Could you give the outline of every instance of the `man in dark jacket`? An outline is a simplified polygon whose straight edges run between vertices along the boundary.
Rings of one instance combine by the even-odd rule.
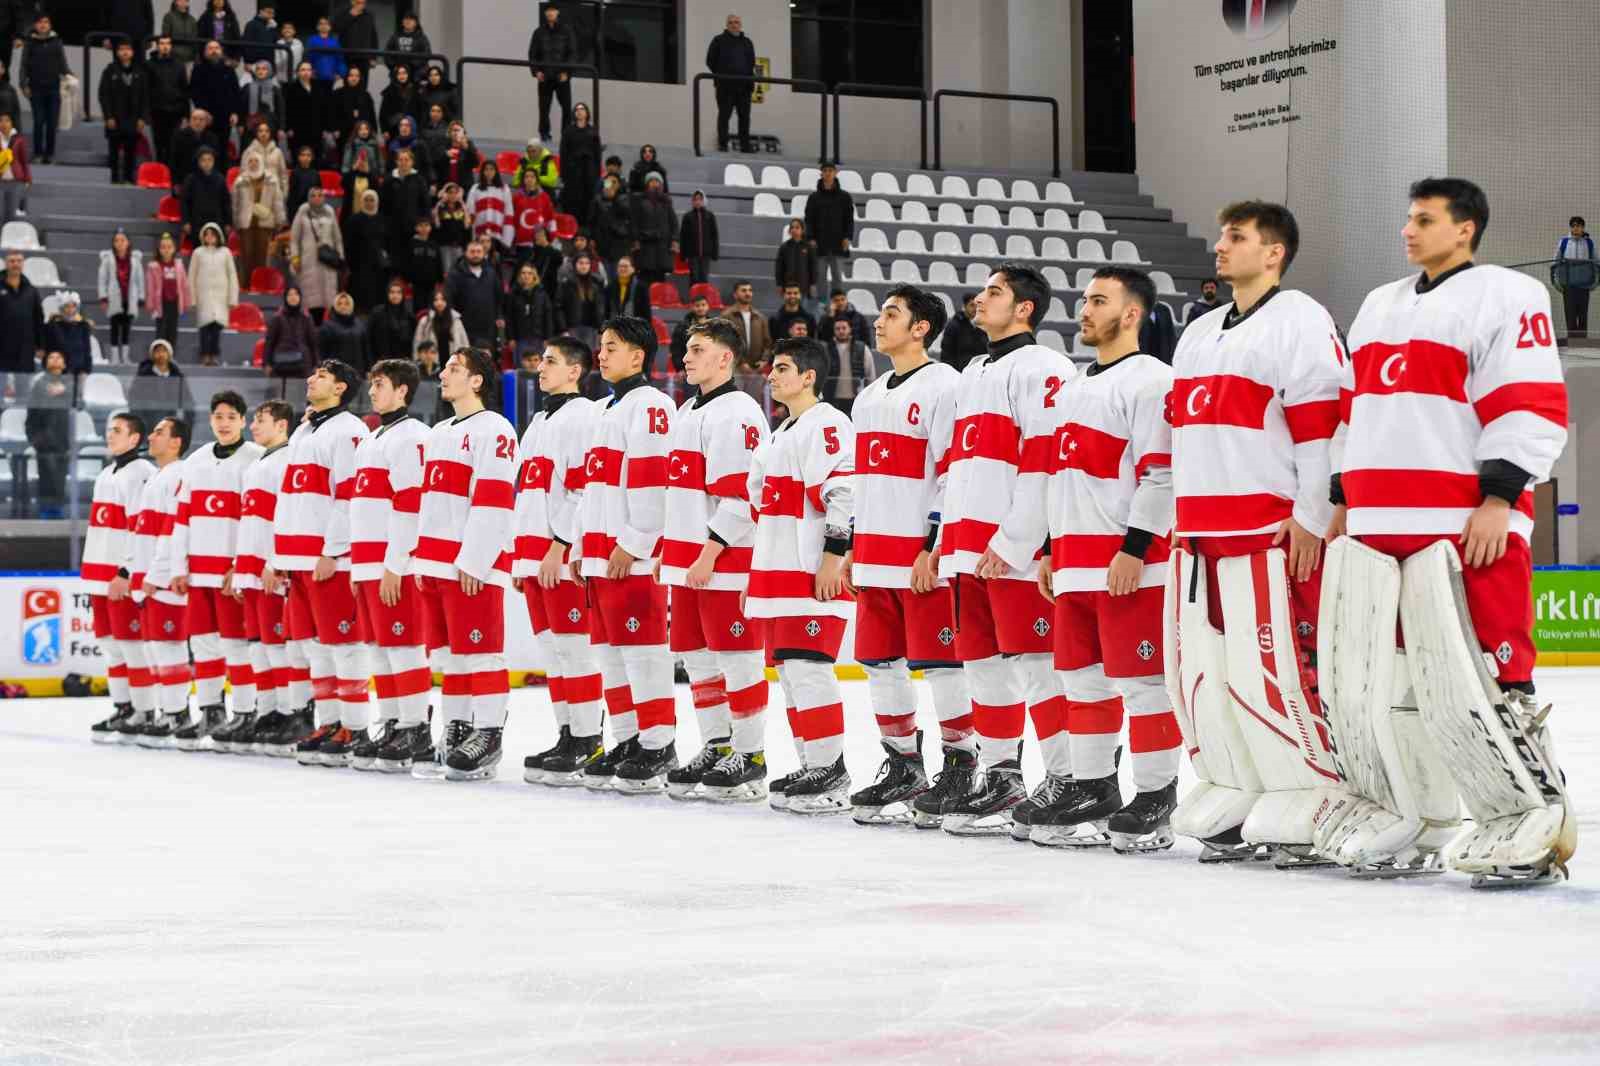
[[[807,336],[817,338],[817,322],[804,308],[802,302],[803,291],[798,284],[790,283],[782,289],[783,302],[780,307],[769,319],[774,337],[781,339],[789,336],[790,322],[803,319],[807,326]]]
[[[45,372],[37,377],[29,390],[24,428],[26,438],[34,449],[38,470],[37,485],[38,517],[42,519],[61,519],[65,493],[65,480],[71,443],[72,409],[76,389],[66,374],[66,359],[60,351],[50,351],[45,358]]]
[[[682,217],[678,237],[679,253],[689,266],[690,285],[708,281],[710,264],[720,258],[719,240],[716,217],[705,205],[705,197],[702,191],[696,189],[691,198],[691,210]]]
[[[1144,317],[1139,336],[1140,351],[1153,356],[1170,365],[1176,348],[1177,332],[1172,312],[1165,302],[1158,301]]]
[[[48,15],[40,14],[34,22],[34,32],[25,40],[21,62],[21,90],[30,99],[33,115],[33,145],[36,163],[49,164],[53,159],[61,102],[61,79],[68,71],[68,63],[62,39],[54,32]]]
[[[413,222],[413,233],[406,247],[406,254],[403,260],[405,278],[411,284],[413,303],[419,308],[430,308],[433,290],[445,280],[442,257],[439,246],[432,238],[432,217],[424,213]]]
[[[796,218],[789,223],[789,237],[780,246],[775,257],[774,278],[775,284],[781,291],[791,285],[798,286],[804,298],[810,299],[815,297],[816,269],[815,248],[805,239],[803,223]]]
[[[829,287],[843,286],[846,280],[841,260],[848,257],[853,239],[855,216],[852,196],[838,185],[836,164],[830,161],[823,164],[815,192],[807,200],[805,215],[805,228],[820,260],[823,279]]]
[[[124,34],[136,49],[155,31],[155,20],[152,0],[111,0],[105,7],[106,20],[103,24],[110,30]]]
[[[964,298],[963,309],[951,317],[941,336],[939,360],[960,372],[973,358],[987,354],[988,339],[986,334],[974,324],[976,293],[967,293]]]
[[[211,115],[202,109],[197,108],[190,113],[186,122],[181,122],[172,139],[168,154],[171,158],[169,165],[172,172],[174,196],[178,194],[187,179],[196,168],[198,156],[201,149],[208,149],[220,158],[222,144],[211,126]]]
[[[742,20],[737,14],[727,16],[724,32],[714,37],[710,43],[706,57],[706,67],[712,74],[747,77],[755,74],[755,51],[752,41],[742,33]],[[732,112],[737,112],[740,150],[749,153],[752,149],[749,136],[751,97],[754,85],[749,81],[714,80],[718,112],[717,119],[718,151],[727,151],[729,139],[729,119]]]
[[[430,54],[433,50],[430,40],[421,27],[417,14],[413,11],[407,11],[401,16],[399,29],[385,42],[384,49],[391,52],[402,52],[422,56]],[[413,83],[418,85],[425,70],[425,63],[419,61],[412,63],[404,63],[409,69]],[[390,59],[389,63],[391,70],[402,61]],[[424,116],[417,116],[419,120]]]
[[[275,19],[275,4],[267,2],[259,5],[257,15],[249,20],[241,31],[243,40],[251,42],[252,46],[241,49],[243,62],[252,67],[257,60],[267,60],[270,64],[275,58],[273,45],[279,36],[278,25]]]
[[[140,133],[144,131],[151,109],[149,76],[144,66],[134,62],[134,46],[129,40],[116,43],[115,62],[103,71],[98,90],[98,101],[103,116],[110,157],[111,184],[133,184],[135,175],[135,155]]]
[[[165,35],[157,40],[155,52],[146,59],[145,66],[149,78],[150,109],[153,141],[158,160],[172,167],[172,143],[174,134],[190,107],[189,101],[190,91],[187,67],[175,55],[171,37]]]
[[[334,17],[332,21],[333,33],[345,49],[376,51],[380,47],[376,23],[371,13],[366,10],[366,0],[350,0],[349,9]],[[347,54],[347,60],[350,66],[361,65],[370,69],[375,60],[371,58],[350,59]]]
[[[546,141],[551,139],[550,113],[552,97],[559,101],[561,109],[561,129],[566,127],[571,109],[570,72],[546,69],[542,64],[571,64],[577,61],[577,40],[572,28],[562,25],[558,8],[552,3],[544,7],[542,24],[536,28],[530,39],[528,57],[531,71],[538,84],[540,138]]]
[[[504,326],[502,305],[503,301],[496,268],[487,261],[484,242],[474,241],[467,245],[465,255],[451,270],[446,284],[449,304],[459,315],[472,346],[496,350],[497,330]]]
[[[867,318],[858,311],[849,303],[847,294],[844,289],[835,288],[830,295],[829,305],[817,321],[818,338],[825,339],[833,336],[833,323],[837,320],[845,320],[850,324],[853,337],[864,342],[875,337],[872,327]]]
[[[40,294],[22,273],[24,256],[21,252],[13,251],[6,254],[4,275],[0,279],[0,374],[32,374],[44,355],[42,348],[45,325]],[[22,382],[12,381],[14,387],[23,388]],[[4,388],[5,382],[0,379],[0,389]]]
[[[206,223],[216,223],[225,234],[229,232],[233,220],[229,193],[224,176],[216,167],[217,153],[208,145],[197,151],[197,167],[185,180],[179,194],[184,231],[198,243],[201,230]]]
[[[203,58],[195,64],[190,76],[190,98],[195,107],[207,111],[219,128],[226,130],[237,124],[239,117],[240,95],[238,78],[234,70],[226,65],[222,46],[214,39],[205,45]]]
[[[673,257],[677,247],[678,222],[669,197],[665,192],[659,174],[652,173],[647,180],[644,194],[630,197],[634,230],[637,247],[634,258],[642,283],[646,286],[665,279],[673,268]]]

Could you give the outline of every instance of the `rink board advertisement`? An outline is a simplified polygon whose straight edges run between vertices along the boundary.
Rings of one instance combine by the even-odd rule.
[[[1600,568],[1574,567],[1538,568],[1534,574],[1534,639],[1539,652],[1566,653],[1600,653]]]

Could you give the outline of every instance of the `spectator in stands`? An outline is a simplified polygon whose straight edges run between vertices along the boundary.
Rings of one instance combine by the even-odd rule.
[[[557,305],[557,329],[561,332],[570,332],[592,346],[597,338],[600,326],[608,316],[606,287],[592,271],[593,258],[588,252],[578,254],[573,263],[573,275],[558,286]]]
[[[426,118],[417,131],[418,141],[423,147],[428,163],[427,171],[433,184],[444,180],[441,176],[447,160],[447,153],[451,142],[449,120],[441,105],[418,101],[425,108]]]
[[[24,257],[20,251],[10,251],[5,254],[5,273],[0,282],[0,374],[33,373],[43,355],[44,321],[41,295],[22,273]],[[0,393],[4,392],[4,382],[0,380]]]
[[[237,16],[228,0],[211,0],[199,19],[199,36],[214,41],[236,41],[241,39],[241,26]],[[230,67],[237,62],[241,54],[239,48],[229,45],[226,50]]]
[[[672,368],[681,374],[685,369],[684,360],[690,329],[693,325],[710,320],[711,316],[709,300],[703,293],[695,296],[691,302],[688,314],[681,319],[673,331],[669,347]]]
[[[466,206],[462,186],[450,181],[443,187],[440,200],[434,209],[433,239],[439,248],[442,267],[447,277],[464,254],[467,244],[471,238],[471,217]]]
[[[559,281],[559,274],[565,261],[560,249],[551,243],[549,230],[543,227],[538,227],[533,230],[533,242],[527,253],[525,261],[533,265],[553,299],[555,288]]]
[[[556,335],[554,302],[542,283],[540,275],[531,263],[523,263],[518,269],[507,300],[506,315],[508,338],[513,344],[515,357],[519,362],[527,352],[539,353],[545,341]]]
[[[398,153],[405,150],[411,154],[412,166],[423,182],[425,190],[432,184],[431,165],[426,145],[418,134],[416,119],[410,115],[402,115],[397,121],[385,145],[391,165],[398,166]]]
[[[263,352],[263,371],[271,376],[303,378],[320,361],[315,324],[304,309],[302,294],[298,286],[292,283],[286,286],[281,307],[268,324]]]
[[[193,293],[199,337],[200,362],[202,366],[216,366],[219,362],[221,333],[228,323],[231,310],[240,300],[240,285],[234,258],[226,245],[222,227],[209,222],[204,224],[199,233],[199,245],[191,256],[188,274]]]
[[[146,267],[145,294],[147,311],[156,319],[157,336],[175,347],[180,317],[192,306],[192,295],[187,270],[178,254],[179,248],[173,234],[163,233],[158,240],[156,255]]]
[[[44,336],[46,351],[63,353],[65,359],[65,370],[75,378],[93,371],[94,324],[82,315],[79,293],[68,291],[61,296],[58,310],[47,323]]]
[[[14,116],[9,112],[0,111],[0,224],[26,216],[28,194],[31,188],[32,180],[27,139],[14,125]]]
[[[587,218],[598,180],[602,147],[597,130],[592,124],[590,109],[586,103],[580,102],[573,107],[573,123],[563,129],[560,144],[561,167],[564,180],[561,190],[561,210],[581,220]]]
[[[517,186],[512,195],[513,248],[516,263],[521,264],[531,256],[536,233],[549,231],[553,224],[555,209],[548,193],[539,185],[537,172],[531,169],[520,169]]]
[[[622,160],[620,156],[610,155],[605,158],[604,165],[604,170],[600,175],[594,191],[596,197],[603,194],[605,182],[610,178],[616,178],[621,188],[625,188],[626,177],[622,171]]]
[[[1200,283],[1201,294],[1198,300],[1191,301],[1186,304],[1183,311],[1183,321],[1186,326],[1190,322],[1220,305],[1218,294],[1218,281],[1214,278],[1206,278]]]
[[[591,271],[603,282],[609,281],[609,273],[601,260],[590,236],[586,230],[580,230],[571,240],[564,242],[564,261],[559,270],[558,282],[563,282],[574,276],[576,259],[582,255],[589,255],[591,259]]]
[[[495,350],[497,334],[504,326],[501,285],[497,271],[489,261],[486,240],[473,240],[467,246],[465,255],[451,271],[446,281],[451,305],[459,314],[472,346]]]
[[[241,32],[241,40],[251,42],[251,46],[241,49],[241,59],[252,67],[259,61],[267,61],[270,71],[275,42],[278,38],[278,24],[275,18],[275,3],[264,2],[259,4],[256,14],[245,23]]]
[[[698,284],[709,280],[710,264],[720,258],[720,247],[716,216],[705,206],[705,196],[702,190],[695,190],[691,198],[691,210],[684,215],[680,224],[678,240],[679,253],[688,265],[690,285]]]
[[[115,52],[115,61],[103,70],[98,89],[98,101],[102,113],[110,160],[111,185],[133,184],[135,173],[135,151],[150,114],[150,90],[148,74],[144,66],[134,62],[134,47],[130,41],[118,41]]]
[[[1574,215],[1569,220],[1569,233],[1558,240],[1556,281],[1563,290],[1564,316],[1569,337],[1583,338],[1587,336],[1588,308],[1592,291],[1600,281],[1600,260],[1597,260],[1595,241],[1586,232],[1583,216]]]
[[[287,194],[289,176],[286,159],[275,138],[273,125],[265,120],[254,123],[252,139],[244,147],[240,160],[241,170],[247,168],[251,158],[259,158],[265,173],[275,178],[278,182],[280,194]]]
[[[766,317],[753,307],[753,284],[746,280],[735,282],[733,293],[733,303],[723,311],[722,317],[733,321],[739,329],[746,351],[745,365],[747,369],[757,369],[767,361],[772,344],[772,337]]]
[[[132,247],[132,243],[125,230],[119,228],[113,235],[110,248],[100,252],[97,281],[98,295],[101,308],[108,318],[110,351],[107,358],[111,364],[128,364],[132,322],[145,300],[146,277],[142,253]]]
[[[559,162],[554,154],[539,137],[533,137],[528,139],[524,153],[519,160],[514,177],[514,185],[521,188],[525,173],[532,172],[543,189],[550,191],[558,189],[561,183]]]
[[[551,135],[550,113],[552,96],[561,104],[561,122],[557,128],[565,128],[572,109],[570,71],[551,69],[549,65],[573,64],[577,61],[578,50],[576,37],[572,30],[561,22],[559,8],[553,3],[547,3],[543,10],[543,22],[532,33],[528,48],[528,59],[532,75],[538,84],[539,135],[547,141]]]
[[[419,100],[417,87],[412,80],[409,67],[402,64],[391,69],[388,83],[379,95],[378,122],[380,131],[386,138],[394,134],[401,118],[417,113]]]
[[[297,151],[296,166],[289,174],[285,206],[286,217],[292,221],[301,207],[307,200],[310,190],[321,185],[320,171],[315,167],[314,151],[311,145],[301,145]]]
[[[174,195],[181,195],[181,190],[188,177],[196,170],[200,149],[210,149],[216,157],[222,152],[221,140],[211,126],[211,115],[204,110],[196,107],[180,125],[173,135],[170,152]]]
[[[243,168],[232,190],[233,219],[240,246],[240,272],[247,282],[255,270],[267,265],[269,248],[274,235],[286,224],[286,207],[283,187],[276,176],[267,169],[260,153],[245,156]]]
[[[414,297],[418,294],[427,294],[443,284],[446,273],[440,247],[432,238],[433,220],[431,215],[424,214],[418,217],[413,223],[413,234],[408,244],[403,262],[406,280],[410,283]]]
[[[826,342],[830,363],[830,376],[824,387],[823,396],[846,414],[850,413],[855,399],[863,388],[877,377],[876,363],[866,344],[855,336],[849,321],[843,318],[835,318],[833,322],[831,335]]]
[[[596,253],[608,264],[614,264],[621,255],[629,253],[636,244],[635,221],[629,203],[629,198],[621,194],[621,184],[614,178],[608,178],[599,201],[594,205],[588,227],[593,236]]]
[[[415,320],[407,300],[403,283],[398,278],[388,281],[383,304],[373,310],[368,319],[365,335],[368,365],[372,365],[385,358],[412,358]]]
[[[298,211],[291,225],[290,247],[291,267],[300,286],[306,310],[319,325],[338,290],[339,272],[343,265],[344,256],[343,237],[332,207],[326,203],[326,192],[319,186],[310,190],[306,203]]]
[[[466,208],[471,218],[473,239],[484,243],[486,249],[497,262],[510,252],[515,240],[515,218],[512,193],[501,177],[497,163],[486,159],[479,168],[476,182],[466,197]]]
[[[1177,329],[1171,310],[1165,302],[1158,301],[1144,317],[1139,336],[1140,351],[1153,356],[1170,365],[1177,342]]]
[[[628,179],[628,192],[637,194],[646,191],[649,177],[652,173],[659,174],[664,192],[670,190],[666,169],[659,160],[654,145],[646,144],[641,146],[639,158],[631,168]]]
[[[366,0],[350,0],[348,9],[336,16],[332,23],[333,34],[339,39],[346,50],[377,51],[379,47],[379,38],[374,17],[366,8]],[[350,67],[370,68],[375,62],[375,58],[352,59],[346,54]]]
[[[677,248],[678,221],[670,199],[658,175],[651,173],[647,178],[644,194],[629,197],[636,243],[634,260],[645,286],[665,279],[672,272]]]
[[[286,20],[279,25],[278,47],[274,49],[273,57],[274,71],[279,81],[286,84],[294,80],[299,66],[304,57],[305,49],[304,42],[298,37],[296,24]]]
[[[197,151],[197,167],[185,180],[179,195],[180,206],[185,234],[197,239],[202,228],[208,224],[218,225],[225,234],[231,215],[228,190],[224,176],[216,167],[217,152],[207,144]]]
[[[345,140],[341,160],[341,170],[346,174],[359,172],[367,176],[369,180],[375,182],[383,167],[382,148],[372,121],[364,117],[355,120]],[[346,196],[351,195],[348,182],[346,182]],[[357,166],[363,160],[366,166]]]
[[[941,336],[939,359],[960,372],[973,358],[987,354],[988,336],[974,324],[977,292],[968,292],[963,298],[962,309],[950,317]]]
[[[458,313],[452,308],[445,288],[441,286],[433,291],[428,310],[417,322],[413,335],[413,350],[420,363],[424,362],[423,349],[430,342],[434,347],[435,364],[424,368],[426,374],[431,377],[437,375],[437,354],[444,351],[454,352],[471,344]]]
[[[145,66],[149,80],[152,145],[158,160],[171,168],[172,137],[189,110],[190,87],[187,66],[177,55],[171,37],[164,34],[157,42],[155,53],[146,59]]]
[[[414,165],[417,145],[392,150],[391,157],[394,167],[387,177],[383,190],[383,205],[387,226],[386,240],[391,262],[398,264],[402,261],[416,227],[417,220],[429,215],[432,205],[426,178]],[[391,147],[396,143],[397,139],[391,140]]]
[[[362,193],[358,209],[346,221],[344,234],[349,273],[348,290],[358,313],[365,315],[383,300],[389,265],[384,221],[380,214],[379,192],[369,188]]]
[[[313,67],[315,80],[330,94],[349,69],[343,55],[341,41],[333,32],[331,20],[324,17],[317,20],[315,34],[308,39],[306,54]]]
[[[361,321],[356,318],[354,298],[347,292],[338,292],[335,297],[332,307],[317,332],[317,346],[322,359],[339,359],[363,373],[367,370],[367,343]]]
[[[0,113],[10,114],[15,121],[21,114],[21,97],[10,78],[9,67],[9,50],[0,48]],[[4,4],[0,2],[0,11],[4,11]],[[0,37],[0,41],[6,40]]]
[[[246,138],[245,130],[254,131],[263,122],[269,125],[269,133],[284,124],[285,108],[283,90],[274,76],[270,60],[263,59],[255,62],[252,67],[252,80],[243,87],[241,110],[241,140]]]
[[[71,445],[72,418],[76,389],[66,376],[66,360],[62,351],[51,349],[45,355],[43,372],[32,382],[27,395],[24,435],[34,451],[37,468],[36,488],[39,519],[58,519],[62,518],[65,495],[65,482]]]
[[[828,288],[841,286],[847,281],[841,260],[849,257],[854,233],[855,216],[852,196],[838,185],[836,164],[830,161],[823,163],[815,191],[808,197],[805,213],[805,229],[817,249]]]
[[[434,52],[431,42],[421,27],[417,12],[407,9],[401,15],[398,29],[389,38],[383,47],[385,51],[407,53],[419,57],[414,61],[403,61],[392,58],[388,60],[392,78],[399,67],[406,67],[410,81],[414,84],[422,77],[425,61],[421,58]]]
[[[284,126],[291,150],[297,155],[301,148],[311,148],[315,157],[322,155],[324,129],[330,125],[331,97],[326,84],[316,79],[313,60],[306,60],[297,65],[294,79],[284,88]]]
[[[615,277],[606,285],[606,311],[608,316],[627,315],[649,321],[653,317],[649,293],[649,282],[645,281],[642,273],[636,272],[632,256],[622,256],[617,261]]]
[[[345,73],[341,85],[333,94],[332,127],[342,149],[360,121],[367,121],[370,130],[377,129],[377,116],[373,101],[365,80],[365,66],[353,64]]]
[[[173,41],[173,56],[180,63],[186,66],[196,60],[196,48],[191,42],[201,37],[198,21],[190,10],[192,0],[173,0],[168,12],[163,16],[160,33]]]
[[[438,104],[446,123],[458,115],[460,111],[456,88],[448,79],[446,71],[441,66],[429,66],[421,92],[421,100],[431,108],[433,104]]]
[[[774,276],[775,284],[781,292],[791,285],[798,286],[805,299],[815,298],[816,274],[816,251],[805,236],[804,223],[798,219],[793,219],[788,225],[788,237],[779,247],[775,257]]]
[[[438,381],[440,371],[439,344],[430,336],[417,343],[414,356],[417,361],[421,382]],[[438,400],[441,407],[444,401]]]
[[[809,320],[802,318],[797,318],[789,321],[787,331],[783,334],[790,338],[808,338],[813,335],[814,330]]]
[[[807,336],[817,336],[817,322],[803,307],[803,290],[797,282],[790,281],[782,287],[783,303],[770,319],[773,334],[780,336],[790,336],[789,323],[797,319],[804,320],[807,326]]]
[[[220,136],[224,136],[238,122],[240,103],[239,83],[235,73],[226,63],[222,46],[213,40],[205,44],[202,59],[196,63],[190,74],[190,98],[196,108],[207,112],[218,124]]]
[[[70,71],[62,39],[53,31],[50,16],[41,12],[34,21],[34,29],[24,44],[21,60],[22,72],[22,92],[30,101],[33,117],[32,144],[38,163],[51,164],[55,153],[56,133],[60,115],[62,78]]]
[[[831,292],[829,303],[817,320],[817,330],[822,337],[832,336],[834,320],[844,318],[850,322],[853,336],[862,339],[874,336],[872,327],[868,320],[850,304],[846,292],[836,288]]]
[[[456,119],[449,124],[449,141],[441,159],[436,157],[435,181],[442,183],[456,183],[464,189],[472,184],[476,176],[483,157],[468,135],[463,123]]]
[[[751,99],[754,83],[746,80],[726,80],[734,77],[747,78],[755,74],[755,50],[752,41],[742,33],[742,19],[736,14],[728,14],[724,32],[714,37],[710,43],[706,57],[706,67],[712,74],[725,76],[714,81],[717,105],[717,134],[719,151],[727,151],[729,143],[729,120],[732,113],[737,112],[740,150],[747,153],[752,151],[749,132]]]
[[[187,411],[192,405],[185,376],[174,358],[174,345],[161,337],[151,343],[147,358],[141,362],[128,394],[129,409],[150,425],[176,411]]]
[[[339,218],[342,226],[359,208],[362,195],[370,189],[377,190],[382,186],[381,161],[375,165],[374,160],[381,159],[381,150],[363,120],[358,126],[358,135],[352,137],[346,149],[360,144],[361,148],[347,156],[348,169],[341,176],[343,194],[340,203]]]

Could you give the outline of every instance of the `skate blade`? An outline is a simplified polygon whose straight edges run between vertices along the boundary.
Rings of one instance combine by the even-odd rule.
[[[536,767],[524,767],[523,779],[525,783],[534,784],[546,784],[546,770]]]
[[[769,792],[768,798],[769,806],[773,810],[786,812],[789,808],[789,800],[786,793],[782,792]]]
[[[1559,883],[1568,880],[1566,868],[1552,861],[1540,867],[1499,867],[1492,871],[1476,873],[1471,880],[1471,887],[1478,890],[1499,891],[1529,888]]]
[[[299,765],[308,766],[316,766],[321,765],[321,759],[319,754],[311,752],[294,752],[293,756]]]
[[[582,769],[566,773],[545,771],[541,783],[546,786],[556,788],[570,788],[581,787],[586,783]]]
[[[414,779],[436,781],[444,781],[446,773],[445,767],[441,764],[430,762],[424,764],[414,764],[411,768],[411,775]]]
[[[758,802],[768,796],[767,787],[764,781],[754,781],[739,785],[721,788],[702,786],[701,798],[710,803],[726,804]]]
[[[369,771],[374,770],[376,766],[376,762],[375,758],[358,758],[352,757],[349,764],[351,769],[359,771]]]
[[[1087,849],[1111,846],[1112,841],[1104,820],[1066,825],[1036,825],[1031,827],[1030,837],[1031,843],[1043,847]]]
[[[1166,850],[1171,848],[1175,842],[1175,837],[1170,828],[1148,834],[1130,834],[1112,831],[1110,835],[1112,849],[1120,854],[1133,854]]]
[[[669,798],[680,801],[687,802],[700,800],[705,798],[703,787],[700,782],[684,783],[673,783],[669,781],[665,787]]]
[[[657,794],[669,791],[664,773],[654,777],[641,780],[618,777],[613,780],[612,789],[620,794],[629,795],[642,795]]]
[[[1280,846],[1275,849],[1272,859],[1274,868],[1278,870],[1294,870],[1324,868],[1336,865],[1334,861],[1310,851],[1308,846],[1303,850],[1297,850],[1298,846]]]
[[[320,765],[327,768],[350,768],[351,765],[349,756],[329,755],[323,755],[320,760]]]
[[[393,774],[409,772],[412,767],[411,760],[397,761],[376,760],[372,769],[376,772]]]
[[[191,753],[201,750],[200,744],[200,740],[184,740],[180,741],[174,741],[171,746],[176,750]]]
[[[802,816],[830,816],[848,813],[850,809],[847,797],[842,794],[836,797],[822,796],[812,796],[790,797],[786,812]]]
[[[593,791],[602,792],[615,790],[615,778],[585,775],[582,780],[583,787]]]
[[[458,770],[451,768],[447,768],[444,775],[445,779],[449,781],[475,781],[495,779],[499,770],[496,764],[471,770]]]
[[[918,830],[938,830],[942,828],[944,815],[940,814],[933,814],[917,810],[913,807],[911,815],[911,825]]]
[[[912,822],[912,810],[907,802],[897,802],[880,806],[853,806],[851,811],[852,819],[855,823],[863,826],[886,825],[906,825]]]
[[[98,732],[91,732],[91,742],[99,744],[120,743],[120,736],[114,733]]]
[[[944,832],[959,836],[1009,836],[1013,822],[1009,810],[998,814],[976,815],[969,814],[947,813],[943,815],[941,825]]]
[[[1224,864],[1244,862],[1260,862],[1270,860],[1273,856],[1272,848],[1266,845],[1251,844],[1215,846],[1202,842],[1203,850],[1197,861],[1203,864]]]
[[[1442,853],[1431,852],[1417,860],[1406,863],[1399,863],[1393,860],[1367,863],[1350,868],[1350,877],[1354,880],[1394,880],[1438,875],[1445,872]]]
[[[1013,840],[1020,842],[1029,842],[1031,838],[1031,834],[1032,828],[1031,824],[1019,823],[1013,819],[1010,830],[1010,835]]]

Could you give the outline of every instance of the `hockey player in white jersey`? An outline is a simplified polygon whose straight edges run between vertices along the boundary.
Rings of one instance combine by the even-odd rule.
[[[1051,554],[1039,577],[1040,591],[1055,603],[1055,663],[1068,703],[1074,780],[1055,801],[1032,813],[1029,838],[1040,845],[1078,847],[1111,844],[1119,851],[1160,850],[1174,843],[1168,820],[1175,806],[1180,734],[1165,689],[1161,652],[1163,591],[1166,581],[1173,507],[1170,464],[1171,430],[1164,413],[1173,373],[1161,360],[1139,350],[1139,326],[1156,302],[1156,288],[1147,274],[1132,267],[1110,266],[1097,270],[1085,293],[1079,319],[1082,341],[1095,350],[1095,362],[1062,394],[1062,423],[1052,452],[1048,506]],[[1117,776],[1116,751],[1125,715],[1136,795],[1124,807]]]
[[[931,691],[946,765],[937,782],[938,800],[970,791],[976,745],[967,682],[955,649],[954,605],[949,583],[939,578],[936,549],[946,454],[961,374],[927,355],[926,343],[943,331],[946,308],[935,294],[903,284],[887,293],[875,325],[876,347],[891,359],[894,370],[865,386],[850,410],[856,436],[853,532],[846,570],[857,594],[855,656],[867,672],[870,697],[886,757],[878,780],[851,796],[852,816],[860,825],[913,821],[913,802],[930,788],[923,760],[911,669],[921,669]],[[937,819],[923,817],[922,827],[937,828]]]
[[[113,705],[113,714],[90,727],[95,742],[122,742],[130,736],[121,726],[150,722],[156,705],[153,675],[141,640],[138,605],[129,595],[127,573],[118,573],[128,548],[142,488],[156,468],[140,454],[145,434],[144,422],[136,415],[123,412],[109,417],[106,427],[107,463],[95,480],[80,574],[90,597],[94,634],[107,650],[108,684]]]
[[[191,426],[180,418],[168,417],[158,422],[149,433],[147,451],[157,470],[144,484],[137,507],[137,515],[121,569],[127,570],[129,589],[141,603],[140,626],[146,658],[155,672],[158,716],[137,729],[137,741],[142,747],[171,747],[173,735],[190,724],[189,696],[191,675],[186,616],[186,597],[171,589],[173,571],[170,552],[181,484],[181,461],[191,439]]]
[[[1518,272],[1472,262],[1490,215],[1486,196],[1474,183],[1453,177],[1416,182],[1403,235],[1408,260],[1421,271],[1370,292],[1352,326],[1334,454],[1334,515],[1321,629],[1323,690],[1342,768],[1354,796],[1320,811],[1316,843],[1325,854],[1366,874],[1385,876],[1437,870],[1440,855],[1482,888],[1560,880],[1576,846],[1577,824],[1545,722],[1550,710],[1535,698],[1531,551],[1534,483],[1546,480],[1567,439],[1567,397],[1544,285]],[[1475,823],[1461,834],[1458,795]],[[1396,604],[1405,650],[1394,647]]]
[[[765,712],[768,696],[761,627],[746,617],[738,601],[747,587],[755,526],[747,490],[752,456],[768,440],[767,416],[751,396],[736,387],[733,370],[745,351],[738,329],[727,319],[713,319],[690,325],[684,361],[686,379],[698,392],[675,413],[669,439],[665,527],[657,575],[671,591],[670,649],[685,662],[702,743],[701,753],[667,773],[668,794],[678,799],[703,798],[720,802],[758,800],[766,795]]]
[[[549,340],[539,361],[539,382],[543,405],[529,420],[520,445],[522,468],[516,503],[516,539],[512,573],[514,586],[523,593],[546,673],[547,689],[559,731],[556,745],[524,759],[524,781],[562,787],[581,784],[584,769],[603,754],[602,678],[589,641],[590,615],[583,587],[573,576],[568,564],[578,555],[578,509],[584,483],[584,466],[598,415],[597,403],[579,394],[580,385],[593,366],[593,354],[586,343],[569,335]]]

